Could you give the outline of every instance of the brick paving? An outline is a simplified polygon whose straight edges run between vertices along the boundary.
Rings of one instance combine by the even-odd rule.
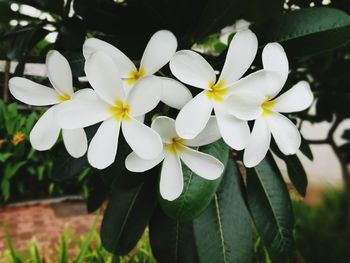
[[[85,235],[90,228],[92,223],[96,216],[93,214],[86,214],[85,205],[83,201],[73,201],[54,204],[37,204],[14,207],[9,207],[0,209],[0,252],[4,251],[7,248],[5,240],[5,234],[2,226],[6,224],[10,233],[14,247],[18,250],[21,251],[25,250],[28,244],[35,235],[36,240],[40,247],[55,248],[59,238],[63,233],[65,228],[68,227],[71,234],[79,236]]]

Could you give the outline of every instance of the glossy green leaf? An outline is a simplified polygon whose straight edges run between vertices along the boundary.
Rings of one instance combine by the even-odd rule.
[[[152,215],[157,204],[157,181],[158,167],[156,167],[146,173],[139,175],[129,172],[120,173],[114,183],[108,205],[103,218],[101,229],[101,238],[103,246],[110,252],[112,253],[121,255],[126,254],[137,244],[137,242],[141,237]],[[141,175],[145,179],[140,183],[133,187],[124,187],[129,184],[127,181]]]
[[[294,222],[292,207],[287,187],[271,155],[268,155],[260,164],[253,168],[247,170],[247,199],[249,208],[255,224],[256,228],[264,243],[268,248],[271,253],[272,258],[277,262],[285,262],[286,258],[292,253],[294,246],[293,232]]]
[[[184,180],[184,186],[183,191],[179,198],[173,201],[163,200],[160,195],[160,203],[162,208],[167,215],[175,219],[184,220],[190,220],[199,216],[209,204],[213,197],[220,183],[222,176],[215,180],[207,180],[197,175],[182,163]],[[215,157],[225,165],[227,162],[229,154],[229,147],[221,140],[206,146],[201,147],[200,151],[211,155]]]
[[[242,193],[243,182],[239,171],[236,162],[231,159],[228,162],[223,179],[218,190],[209,206],[202,215],[194,220],[194,225],[195,239],[197,244],[200,262],[204,263],[219,262],[251,262],[253,250],[252,227],[250,216]]]
[[[182,222],[173,219],[164,214],[160,206],[155,212],[149,224],[150,236],[150,242],[153,254],[159,263],[194,263],[199,262],[193,231],[193,225],[192,221],[186,222]]]
[[[108,188],[106,184],[104,182],[101,175],[97,173],[96,173],[89,176],[87,184],[88,188],[87,207],[88,214],[96,211],[103,203],[107,198],[108,194]]]
[[[258,23],[254,25],[253,30],[258,36],[260,47],[270,42],[280,42],[284,47],[289,57],[293,58],[298,57],[302,57],[333,49],[350,42],[350,16],[344,12],[333,8],[323,7],[316,7],[312,8],[307,8],[294,11],[284,14],[262,23]]]
[[[310,160],[313,161],[314,158],[313,155],[312,151],[308,142],[302,137],[302,141],[301,143],[300,150],[303,154],[305,156]]]

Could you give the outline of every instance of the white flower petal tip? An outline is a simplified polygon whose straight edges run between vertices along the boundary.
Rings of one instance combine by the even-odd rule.
[[[291,155],[296,154],[301,144],[301,136],[297,128],[292,121],[291,121],[286,117],[278,113],[273,113],[268,117],[266,118],[268,126],[277,145],[283,154],[287,155]]]
[[[90,84],[99,96],[104,100],[111,105],[114,105],[116,101],[125,99],[125,95],[122,81],[117,68],[110,57],[105,53],[97,51],[88,58],[85,63],[85,72]]]
[[[98,169],[102,169],[106,168],[110,165],[115,161],[117,151],[118,141],[120,130],[120,122],[116,122],[113,118],[105,121],[101,124],[93,138],[90,143],[87,156],[89,163],[94,167]]]
[[[160,183],[159,187],[160,193],[163,199],[170,201],[177,199],[181,194],[183,190],[183,185],[184,187],[182,168],[180,160],[177,155],[168,154],[165,158],[163,162],[160,178]]]
[[[60,95],[53,89],[34,82],[30,80],[24,78],[18,77],[14,77],[9,80],[9,89],[11,93],[16,99],[29,105],[38,106],[42,106],[53,105],[59,103],[59,99]]]
[[[183,50],[175,53],[175,54],[170,61],[169,65],[172,73],[176,78],[185,83],[192,86],[203,89],[209,89],[209,85],[215,83],[216,79],[215,71],[211,66],[202,56],[195,52],[190,50]]]
[[[73,83],[72,72],[68,61],[62,54],[55,50],[50,50],[47,54],[46,58],[47,74],[50,81],[53,86],[61,96],[73,95],[74,91],[73,90]]]
[[[85,131],[81,128],[82,129],[76,129],[70,130],[62,129],[63,142],[68,152],[71,156],[75,158],[79,158],[83,156],[86,152],[88,147],[88,143],[87,138]]]
[[[176,119],[175,127],[177,132],[179,136],[185,139],[192,139],[196,137],[205,127],[211,115],[213,108],[212,103],[208,99],[205,92],[201,92],[184,106],[179,113]]]
[[[305,81],[300,81],[290,89],[284,93],[274,100],[276,104],[273,106],[273,110],[279,112],[286,113],[302,111],[310,107],[314,99],[314,97],[310,87],[309,83]]]
[[[123,134],[127,142],[133,151],[139,156],[144,159],[148,160],[157,158],[161,153],[163,149],[163,144],[159,134],[151,128],[131,117],[129,121],[122,121],[122,128]]]
[[[155,73],[159,70],[165,65],[166,65],[175,53],[177,48],[177,40],[174,34],[167,30],[161,30],[153,34],[146,47],[141,60],[140,68],[145,70],[146,75],[151,75]]]
[[[215,109],[216,116],[219,129],[222,137],[226,144],[232,148],[236,150],[243,150],[247,144],[249,139],[250,133],[249,127],[246,121],[241,120],[230,114],[224,110]]]
[[[161,101],[167,105],[173,108],[180,110],[187,103],[192,99],[192,95],[188,88],[180,82],[170,78],[163,77],[159,77],[159,78],[162,83],[162,90]]]
[[[212,156],[192,149],[187,147],[182,151],[178,153],[182,161],[195,173],[199,176],[205,179],[210,180],[214,180],[220,177],[224,170],[224,165],[218,160]]]
[[[259,164],[263,159],[268,151],[270,145],[271,137],[271,133],[266,122],[265,118],[258,118],[255,122],[248,144],[244,151],[243,160],[244,164],[247,168],[251,168]]]
[[[128,77],[130,73],[136,71],[136,68],[132,61],[122,52],[118,49],[112,45],[106,42],[96,38],[90,38],[85,41],[85,42],[83,46],[83,54],[86,60],[94,53],[98,51],[100,51],[106,53],[112,60],[120,73],[122,77]]]
[[[278,73],[280,77],[282,82],[282,86],[284,85],[288,77],[289,69],[289,65],[287,56],[282,46],[278,43],[274,42],[275,43],[269,43],[264,47],[262,55],[262,60],[264,69],[270,70]]]
[[[161,162],[162,162],[165,156],[165,154],[163,151],[157,158],[153,159],[147,160],[140,158],[135,152],[131,152],[127,157],[125,161],[125,166],[129,171],[134,172],[143,172],[151,169],[157,165]]]
[[[230,44],[224,65],[220,76],[220,80],[222,80],[227,84],[225,85],[230,85],[240,79],[244,73],[248,70],[254,59],[256,55],[258,47],[258,43],[256,35],[250,30],[244,30],[236,33],[233,38]]]
[[[46,111],[40,118],[35,125],[31,131],[30,136],[30,141],[33,148],[39,151],[43,151],[51,149],[57,140],[61,129],[54,121],[54,112],[56,107],[52,107]]]

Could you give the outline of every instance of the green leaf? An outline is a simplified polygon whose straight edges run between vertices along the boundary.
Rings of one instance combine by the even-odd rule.
[[[271,257],[276,260],[273,262],[285,262],[286,258],[292,253],[294,246],[293,232],[294,222],[292,207],[287,187],[271,155],[268,155],[260,164],[253,168],[247,170],[247,195],[248,205],[257,230],[263,241],[271,253]]]
[[[91,213],[97,210],[103,203],[107,198],[109,192],[105,190],[109,187],[107,187],[102,179],[101,175],[97,173],[98,174],[93,174],[89,176],[87,184],[88,186],[87,208],[88,213]]]
[[[333,8],[323,7],[315,7],[313,8],[307,8],[289,12],[264,22],[255,24],[252,29],[257,35],[259,40],[259,44],[263,46],[270,42],[280,42],[284,47],[289,57],[294,58],[307,56],[330,50],[349,43],[350,27],[350,16],[344,12]]]
[[[0,153],[0,162],[4,163],[5,161],[6,163],[6,159],[7,161],[9,157],[10,158],[13,154],[9,152],[4,152],[6,153]]]
[[[298,155],[284,155],[279,149],[275,143],[272,143],[271,148],[276,155],[285,162],[287,169],[288,175],[293,185],[298,192],[301,196],[305,197],[308,181],[307,176],[302,164],[297,156]]]
[[[120,174],[115,182],[103,220],[101,230],[101,237],[103,246],[112,253],[117,254],[127,254],[136,244],[142,235],[150,219],[157,204],[157,179],[158,167],[156,167],[144,174],[139,175],[129,172]],[[129,184],[128,179],[136,176],[143,176],[145,180],[139,184],[131,188],[124,186]]]
[[[300,150],[303,154],[305,156],[310,160],[313,161],[314,157],[313,156],[312,150],[311,150],[310,146],[304,138],[302,136],[301,147],[300,145]]]
[[[183,174],[184,178],[184,186],[182,194],[175,201],[167,201],[160,197],[160,203],[162,208],[167,215],[175,219],[184,220],[190,220],[199,216],[209,204],[213,197],[220,183],[222,176],[215,180],[207,180],[193,173],[187,166],[182,163]],[[225,165],[227,163],[229,154],[229,147],[221,140],[200,148],[200,151],[211,155],[215,157]]]
[[[85,26],[81,19],[80,19],[76,16],[72,16],[74,17],[70,17],[63,20],[58,30],[58,33],[57,40],[55,44],[55,48],[59,50],[63,49],[66,50],[81,50],[81,48],[85,40],[86,31]]]
[[[224,176],[219,188],[210,205],[200,217],[194,220],[194,228],[196,244],[197,244],[200,262],[252,262],[253,247],[251,219],[242,193],[243,182],[236,163],[230,159],[226,168]]]
[[[155,212],[149,224],[150,236],[150,242],[153,254],[159,263],[194,263],[199,262],[193,231],[193,222],[180,222],[179,220],[175,220],[165,215],[160,206]]]

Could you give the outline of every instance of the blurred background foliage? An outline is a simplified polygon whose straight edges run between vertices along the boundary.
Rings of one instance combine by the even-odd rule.
[[[350,4],[349,0],[316,1],[300,0],[247,0],[243,1],[227,0],[113,0],[0,0],[0,91],[3,99],[0,105],[0,163],[1,203],[58,195],[81,194],[88,200],[88,211],[95,211],[106,199],[115,174],[119,171],[119,163],[100,173],[87,167],[86,157],[75,160],[66,154],[61,140],[50,152],[37,152],[31,149],[28,138],[30,130],[43,110],[16,103],[8,91],[8,79],[12,76],[25,76],[41,83],[48,84],[45,74],[31,74],[30,63],[44,63],[47,51],[53,49],[60,51],[69,61],[74,75],[74,87],[83,89],[87,84],[84,80],[84,60],[81,49],[86,37],[95,37],[105,40],[123,51],[129,57],[137,63],[150,36],[157,30],[169,29],[176,35],[179,45],[178,49],[193,48],[200,51],[215,68],[220,69],[223,64],[228,44],[222,37],[225,32],[221,30],[243,18],[251,23],[250,28],[258,35],[259,49],[253,68],[261,67],[260,54],[265,43],[276,41],[284,46],[290,60],[291,73],[284,89],[288,89],[297,81],[307,79],[311,84],[316,99],[312,111],[290,115],[301,129],[304,122],[319,123],[326,121],[332,124],[326,138],[321,140],[304,140],[301,150],[309,159],[314,159],[308,144],[327,144],[331,146],[341,165],[342,173],[347,191],[333,199],[329,196],[320,207],[310,209],[302,203],[294,204],[297,248],[307,262],[331,262],[325,258],[331,254],[334,262],[343,262],[345,249],[342,231],[350,233],[350,176],[348,166],[350,162],[350,130],[345,130],[343,136],[346,142],[339,146],[334,140],[334,133],[342,122],[350,118],[350,16]],[[307,183],[306,174],[297,156],[282,157],[287,166],[288,174],[294,186],[301,195],[305,194]],[[263,262],[268,262],[268,256],[258,237],[255,237],[255,254]],[[337,238],[337,250],[323,255],[317,245],[327,248],[328,244],[320,244],[321,240],[332,242]],[[129,182],[120,181],[121,185],[135,185],[144,179],[134,178]],[[97,127],[92,127],[86,130],[91,137]],[[162,71],[166,76],[171,74],[166,66]],[[272,147],[275,154],[281,157],[276,149]],[[116,162],[122,162],[122,156]]]

